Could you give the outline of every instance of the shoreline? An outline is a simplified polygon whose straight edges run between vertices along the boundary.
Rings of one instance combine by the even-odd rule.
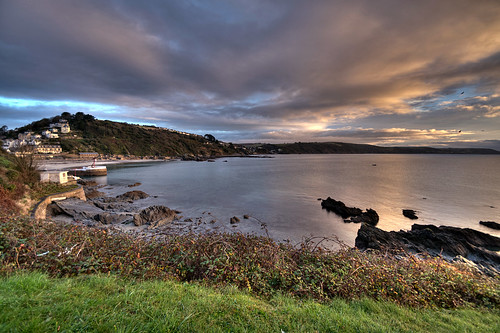
[[[39,169],[42,171],[47,171],[62,170],[66,171],[67,169],[76,168],[80,167],[87,166],[93,163],[92,160],[45,160],[39,164]],[[137,163],[160,162],[164,162],[174,160],[154,159],[132,159],[128,160],[97,160],[95,164],[97,166],[102,166],[122,164],[131,163]]]

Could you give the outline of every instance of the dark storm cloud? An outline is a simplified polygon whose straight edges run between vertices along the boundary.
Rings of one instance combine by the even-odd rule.
[[[85,107],[99,117],[155,124],[169,127],[226,133],[231,140],[247,140],[252,134],[256,140],[277,137],[288,142],[297,137],[317,138],[321,131],[349,126],[356,128],[405,128],[425,131],[433,129],[451,130],[472,119],[490,133],[499,126],[498,104],[500,68],[500,4],[495,0],[398,1],[394,0],[322,1],[166,1],[154,0],[143,2],[128,0],[101,1],[51,0],[0,1],[0,97],[25,98],[45,101],[64,100],[104,104],[121,111],[119,115],[104,109]],[[0,110],[1,119],[15,119],[14,112],[30,118],[34,109],[25,110],[10,108],[7,101]],[[31,120],[62,112],[59,107],[38,107],[39,115]],[[478,95],[484,97],[480,105],[460,100]],[[460,91],[468,88],[466,96],[460,96]]]

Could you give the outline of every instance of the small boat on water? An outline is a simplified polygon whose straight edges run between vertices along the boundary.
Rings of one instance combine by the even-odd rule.
[[[105,166],[96,166],[95,163],[95,158],[91,166],[86,166],[79,168],[72,169],[70,170],[70,174],[74,176],[103,176],[107,175],[107,167]]]

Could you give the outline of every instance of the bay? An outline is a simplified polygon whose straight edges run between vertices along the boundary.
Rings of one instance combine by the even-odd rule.
[[[360,155],[276,155],[271,158],[236,158],[218,159],[214,162],[177,161],[118,165],[108,166],[108,176],[101,180],[110,185],[125,185],[136,182],[143,184],[136,188],[156,196],[157,203],[182,211],[183,216],[195,218],[208,212],[215,218],[225,223],[228,231],[234,231],[262,233],[260,222],[266,223],[269,235],[275,239],[298,242],[309,236],[328,237],[337,237],[349,246],[353,246],[359,224],[346,223],[338,216],[321,209],[319,198],[331,197],[350,206],[375,209],[380,217],[379,228],[387,231],[409,229],[413,223],[468,227],[500,237],[500,232],[480,225],[479,220],[500,222],[500,156],[488,155],[408,155],[364,154]],[[415,209],[419,218],[416,222],[402,216],[402,209]],[[235,229],[229,223],[229,218],[236,216],[242,220]],[[242,218],[245,213],[253,217],[249,219]]]

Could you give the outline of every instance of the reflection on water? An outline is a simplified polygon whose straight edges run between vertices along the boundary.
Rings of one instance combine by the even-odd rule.
[[[299,240],[306,236],[337,236],[352,246],[359,224],[345,224],[338,216],[322,210],[318,199],[330,196],[351,206],[376,209],[380,216],[379,227],[385,230],[408,229],[414,222],[402,216],[402,209],[415,209],[419,218],[418,223],[469,227],[500,236],[500,232],[492,230],[478,224],[480,220],[500,221],[500,156],[472,155],[282,155],[271,159],[231,158],[213,163],[201,162],[172,162],[114,166],[108,169],[107,183],[111,185],[141,182],[139,189],[158,197],[160,203],[182,211],[186,215],[196,216],[207,210],[219,219],[229,221],[230,216],[248,214],[267,223],[271,236],[277,239]],[[246,221],[240,227],[241,231],[256,229]]]

